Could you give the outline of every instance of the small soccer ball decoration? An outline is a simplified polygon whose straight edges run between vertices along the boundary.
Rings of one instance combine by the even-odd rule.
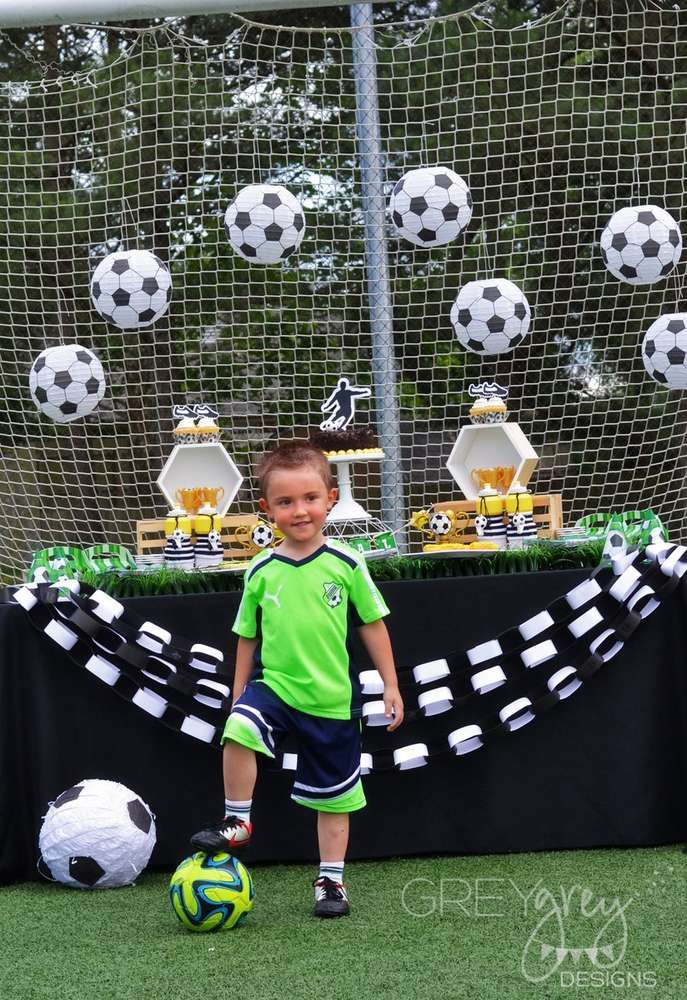
[[[275,536],[273,528],[265,522],[260,521],[251,529],[251,539],[254,545],[260,548],[266,548],[273,544]]]
[[[650,326],[645,335],[642,344],[642,359],[647,373],[664,388],[683,390],[687,389],[687,313],[664,314]]]
[[[103,368],[99,360],[93,352],[79,344],[69,344],[45,349],[33,362],[29,375],[29,388],[34,403],[47,416],[58,423],[66,423],[83,417],[95,410],[105,394],[106,384]]]
[[[91,294],[94,307],[105,320],[124,330],[140,329],[151,325],[166,313],[172,294],[171,273],[162,260],[149,251],[134,250],[111,253],[96,267],[91,284]]]
[[[531,311],[527,298],[517,286],[508,280],[500,278],[495,279],[472,281],[461,288],[451,310],[450,317],[457,339],[468,350],[479,355],[495,355],[511,351],[523,341],[529,330]]]
[[[389,209],[393,223],[399,235],[415,245],[426,248],[442,246],[455,240],[471,219],[473,202],[469,188],[463,178],[448,168],[438,167],[414,169],[406,173],[394,186],[389,203]]]
[[[621,281],[634,285],[652,284],[665,278],[679,262],[682,251],[682,239],[679,226],[670,214],[656,205],[647,204],[637,207],[627,207],[620,210],[611,217],[603,230],[600,242],[602,258],[609,272]]]
[[[211,857],[204,853],[199,852],[182,861],[172,876],[169,887],[169,894],[172,907],[180,922],[188,929],[195,932],[209,932],[224,928],[229,929],[240,925],[253,907],[254,891],[251,875],[245,866],[236,858],[226,853],[220,853]]]
[[[243,188],[230,203],[226,210],[224,222],[225,230],[231,246],[241,257],[249,262],[268,265],[274,264],[291,256],[299,247],[305,233],[305,218],[300,202],[289,190],[282,186],[265,184],[255,184]]]
[[[156,840],[156,830],[153,815],[141,798],[122,784],[108,780],[92,779],[82,781],[64,792],[50,805],[39,835],[39,870],[45,877],[68,886],[85,889],[118,887],[132,884],[147,865]]]
[[[432,533],[437,536],[444,536],[449,534],[453,527],[453,522],[448,514],[443,512],[437,512],[430,517],[429,524],[429,528]]]

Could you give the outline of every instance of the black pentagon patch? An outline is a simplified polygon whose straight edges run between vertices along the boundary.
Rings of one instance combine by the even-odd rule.
[[[461,309],[458,313],[458,321],[462,326],[467,327],[472,320],[472,315],[468,309]]]
[[[657,370],[653,370],[652,376],[655,380],[663,384],[667,384],[667,378],[665,374]]]
[[[645,257],[650,258],[657,257],[661,246],[653,239],[650,239],[642,244],[641,248]]]
[[[38,859],[37,865],[37,869],[39,873],[45,878],[51,881],[55,881],[54,877],[50,869],[41,854]]]
[[[130,293],[125,290],[120,288],[115,291],[112,295],[113,300],[116,306],[124,306],[129,305],[130,299]]]
[[[129,262],[125,259],[115,261],[112,265],[111,270],[114,274],[120,275],[126,272],[129,268]]]
[[[511,337],[510,340],[511,347],[517,346],[524,338],[524,334],[519,333]]]
[[[651,358],[655,354],[656,350],[656,346],[654,340],[648,340],[644,348],[644,352],[647,358]]]
[[[53,804],[55,808],[59,808],[68,802],[76,800],[79,797],[83,790],[83,786],[79,785],[75,785],[59,795]]]
[[[420,240],[430,243],[436,241],[436,232],[423,227],[417,235]]]
[[[684,365],[685,359],[685,351],[677,347],[675,347],[666,353],[671,364],[680,366]]]
[[[55,374],[54,383],[56,385],[60,388],[65,389],[73,382],[72,377],[68,371],[60,371]]]
[[[78,350],[75,355],[78,361],[88,364],[90,364],[92,360],[92,357],[90,353],[84,350]]]
[[[441,210],[443,216],[446,221],[453,221],[457,219],[459,212],[459,207],[454,204],[450,202]]]
[[[241,252],[248,257],[257,257],[257,250],[252,245],[245,244],[240,247]]]
[[[396,195],[400,193],[403,189],[403,178],[401,178],[395,185],[393,189],[393,194]]]
[[[140,830],[146,834],[149,832],[152,822],[152,818],[148,810],[140,799],[135,799],[127,802],[127,809],[132,822]]]
[[[514,307],[514,315],[521,321],[525,319],[527,311],[524,302],[517,302]]]
[[[441,173],[434,176],[434,182],[437,187],[445,189],[449,189],[453,184],[452,180],[445,174]]]
[[[95,396],[98,392],[100,387],[100,383],[98,379],[94,377],[92,377],[85,383],[85,387],[88,393]]]
[[[618,271],[625,277],[630,278],[636,278],[637,274],[636,269],[627,264],[623,264]]]
[[[105,873],[105,872],[95,859],[89,857],[79,856],[69,858],[69,875],[76,881],[83,885],[93,887]]]
[[[167,288],[166,295],[166,300],[168,304],[171,300],[172,294],[172,289],[171,285]]]
[[[278,208],[282,203],[280,196],[276,193],[268,192],[263,195],[263,204],[268,207],[274,209]]]
[[[156,293],[159,289],[159,285],[157,279],[153,277],[146,277],[142,283],[142,290],[148,294],[152,295]]]
[[[39,403],[46,403],[48,399],[46,390],[42,386],[37,386],[34,392],[35,397]]]
[[[624,233],[615,233],[612,239],[612,243],[611,244],[614,249],[618,251],[622,251],[628,244],[628,241]]]
[[[669,232],[668,239],[670,243],[673,247],[678,247],[680,240],[680,236],[678,231],[672,228]]]
[[[489,301],[494,302],[501,297],[501,293],[496,286],[489,286],[484,288],[482,294],[482,298]]]
[[[397,228],[402,228],[403,224],[403,220],[401,215],[398,211],[394,211],[392,214],[393,221]]]
[[[281,259],[285,259],[292,255],[297,249],[295,246],[291,246],[284,249],[280,255]]]
[[[649,226],[656,222],[657,220],[653,212],[648,211],[644,211],[637,214],[638,221],[642,224]]]
[[[101,293],[101,288],[99,282],[94,281],[92,285],[92,294],[94,298],[99,298]]]
[[[667,276],[673,270],[674,266],[674,262],[669,262],[662,266],[660,274],[663,276]]]
[[[151,308],[139,312],[139,320],[145,322],[151,321],[155,318],[156,312]]]
[[[491,333],[496,333],[503,332],[505,325],[505,319],[499,316],[493,316],[487,321],[487,325]]]
[[[470,192],[469,189],[466,193],[466,201],[467,205],[471,210],[473,206],[473,200]]]
[[[666,330],[671,333],[676,334],[682,332],[685,328],[684,321],[680,320],[670,320],[666,326]]]
[[[420,215],[427,210],[428,206],[426,199],[423,197],[413,197],[410,202],[410,211],[415,214]]]
[[[225,223],[224,222],[224,227],[225,233],[227,237],[230,241],[231,243],[232,238],[230,230],[230,227]]]
[[[249,213],[244,211],[239,211],[237,214],[233,224],[242,231],[249,227],[252,223],[252,221]]]
[[[294,215],[292,226],[299,232],[303,230],[305,224],[304,217],[301,213]]]
[[[46,361],[45,357],[40,356],[36,361],[33,366],[33,371],[37,372],[41,371],[46,365]]]
[[[276,223],[272,223],[265,228],[264,232],[267,240],[273,242],[279,242],[283,234],[283,228]]]
[[[601,248],[601,256],[603,260],[604,264],[608,265],[608,258],[605,249]]]
[[[467,347],[475,352],[480,353],[484,350],[484,344],[480,341],[475,340],[470,338],[467,343]]]
[[[77,404],[70,401],[66,401],[61,404],[59,408],[61,412],[65,415],[69,415],[77,413],[78,409]]]

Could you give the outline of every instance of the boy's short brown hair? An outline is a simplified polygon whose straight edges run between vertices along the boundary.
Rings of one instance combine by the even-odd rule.
[[[330,464],[322,450],[306,440],[291,440],[283,443],[263,456],[259,463],[257,471],[260,494],[265,499],[267,495],[268,479],[271,473],[278,469],[294,470],[307,465],[312,467],[321,477],[328,492],[335,484]]]

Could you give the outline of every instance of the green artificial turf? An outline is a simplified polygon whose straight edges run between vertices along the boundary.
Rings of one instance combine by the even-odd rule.
[[[306,996],[334,1000],[365,1000],[383,997],[422,1000],[601,997],[684,999],[687,995],[684,907],[686,857],[677,846],[637,850],[599,850],[499,856],[443,857],[348,864],[346,876],[354,912],[346,919],[319,921],[311,916],[313,866],[254,866],[256,891],[255,907],[242,928],[205,935],[191,934],[179,925],[167,900],[167,875],[145,874],[134,888],[86,892],[44,884],[21,884],[0,891],[0,997],[4,1000],[233,1000],[290,1000]],[[586,955],[565,958],[556,973],[539,983],[527,981],[520,966],[525,945],[544,915],[552,910],[550,897],[540,896],[547,906],[535,909],[536,886],[558,900],[567,947],[591,947],[606,918],[581,914],[580,890],[587,889],[586,912],[617,899],[625,908],[626,949],[620,961],[606,973],[604,985],[585,980],[594,969]],[[541,929],[528,975],[535,978],[547,969],[540,962],[541,942],[559,944],[551,926]],[[624,936],[616,908],[616,921],[600,944],[618,943]],[[561,890],[570,898],[567,915],[561,904]]]

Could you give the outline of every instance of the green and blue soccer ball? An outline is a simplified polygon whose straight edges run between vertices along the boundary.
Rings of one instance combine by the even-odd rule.
[[[239,926],[253,906],[254,891],[252,879],[248,869],[236,858],[224,852],[211,856],[199,851],[182,861],[172,876],[169,888],[170,899],[174,912],[182,924],[188,929],[195,932],[206,932]]]

